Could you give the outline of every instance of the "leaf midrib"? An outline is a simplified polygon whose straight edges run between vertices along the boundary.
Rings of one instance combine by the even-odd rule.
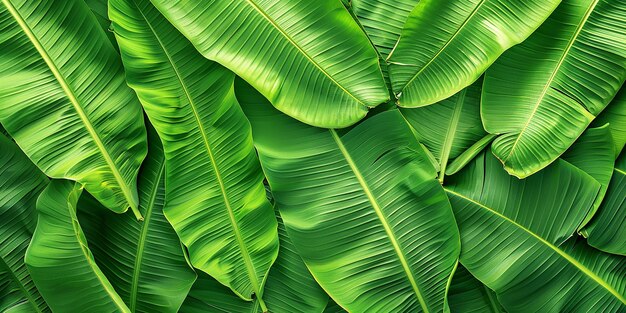
[[[421,307],[424,313],[430,312],[427,306],[415,279],[412,271],[401,248],[391,227],[381,208],[364,178],[338,134],[334,129],[328,129],[338,147],[362,188],[384,229],[405,272],[406,276],[410,283],[419,301]]]
[[[115,163],[109,154],[100,137],[87,115],[83,110],[71,87],[67,83],[52,59],[48,54],[39,40],[34,34],[32,30],[26,23],[24,19],[14,6],[7,0],[1,0],[11,14],[40,55],[55,77],[57,81],[70,101],[75,110],[97,147],[100,151],[112,173],[120,186],[120,188],[131,208],[135,209],[136,205],[130,192],[130,188],[122,177]]]
[[[502,159],[504,163],[510,158],[516,148],[519,141],[522,136],[527,130],[531,120],[532,120],[537,112],[539,107],[546,95],[565,60],[588,19],[592,13],[599,0],[595,0],[593,4],[589,8],[581,20],[580,24],[573,35],[570,39],[565,49],[551,75],[545,85],[533,108],[533,110],[530,114],[525,124],[517,135],[516,139],[511,148],[506,158]],[[582,108],[587,112],[588,112],[586,108]]]
[[[21,281],[15,274],[13,270],[9,267],[7,262],[5,261],[4,257],[0,257],[0,267],[2,267],[6,268],[8,273],[10,273],[12,279],[18,286],[20,290],[24,295],[28,301],[29,304],[34,308],[36,312],[41,313],[44,311],[40,310],[35,300],[29,292],[27,291],[26,287]]]
[[[246,0],[247,3],[254,9],[276,29],[280,32],[282,36],[290,42],[292,46],[296,48],[303,56],[321,72],[338,87],[344,92],[352,98],[359,104],[367,108],[368,106],[360,100],[350,92],[337,81],[325,70],[302,48],[275,22],[268,14],[255,3],[251,0]]]
[[[443,182],[448,161],[460,119],[461,112],[464,105],[465,98],[467,91],[467,87],[459,93],[457,101],[456,101],[453,113],[452,118],[449,125],[444,142],[442,153],[440,161],[440,171],[439,180],[442,184]]]
[[[138,5],[133,1],[139,12],[152,32],[163,51],[173,69],[187,99],[193,114],[213,169],[226,207],[233,233],[237,240],[246,268],[251,284],[257,297],[261,303],[260,294],[261,296],[260,288],[256,273],[251,257],[243,240],[242,236],[226,191],[226,188],[217,165],[203,124],[200,118],[193,99],[172,57],[156,31],[151,24],[149,20]]]
[[[497,217],[511,224],[535,238],[541,243],[551,249],[589,278],[605,289],[624,304],[626,304],[626,298],[622,295],[603,279],[573,257],[568,254],[540,236],[518,223],[493,209],[486,206],[477,201],[445,187],[446,192],[463,199],[475,205],[476,205]]]

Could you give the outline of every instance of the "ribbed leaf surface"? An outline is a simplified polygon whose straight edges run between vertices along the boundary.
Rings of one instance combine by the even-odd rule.
[[[497,293],[499,301],[508,312],[622,312],[626,307],[626,259],[599,252],[574,239],[569,239],[592,206],[600,185],[586,173],[563,160],[556,161],[553,165],[525,180],[519,180],[508,175],[502,168],[500,162],[489,153],[483,153],[473,163],[458,174],[448,179],[451,183],[446,187],[460,229],[462,242],[461,263],[476,277]]]
[[[80,0],[33,1],[20,0],[2,0],[0,7],[0,69],[0,120],[3,125],[35,164],[51,177],[76,180],[108,208],[118,213],[125,212],[130,206],[136,214],[137,201],[136,178],[141,163],[146,153],[146,135],[140,105],[133,93],[124,80],[122,65],[116,52],[86,4]]]
[[[165,195],[165,160],[160,141],[154,130],[148,127],[149,153],[139,173],[139,209],[146,220],[140,223],[128,217],[124,218],[98,208],[98,204],[91,198],[83,195],[79,203],[79,212],[91,219],[89,227],[85,225],[85,234],[97,262],[120,296],[133,312],[160,312],[164,313],[177,312],[195,280],[197,276],[186,261],[179,238],[163,214]],[[84,215],[79,214],[82,223]]]
[[[453,95],[474,82],[504,51],[526,39],[550,14],[560,1],[556,0],[474,0],[456,1],[422,0],[411,12],[402,31],[400,39],[388,58],[389,64],[389,72],[394,92],[399,99],[398,104],[403,107],[414,107],[427,105],[437,102]]]
[[[408,16],[420,0],[352,0],[351,3],[352,10],[365,30],[368,36],[375,46],[382,57],[386,59],[400,37],[401,32]]]
[[[166,160],[166,201],[164,213],[189,251],[190,260],[193,266],[211,275],[246,300],[251,300],[253,294],[260,298],[266,275],[278,252],[277,224],[272,207],[265,196],[262,172],[253,147],[250,126],[234,97],[232,73],[219,65],[202,57],[186,39],[146,0],[112,0],[110,4],[110,13],[120,47],[129,85],[135,89],[150,119],[163,141]]]
[[[36,211],[35,207],[37,196],[47,185],[48,179],[26,156],[13,141],[0,134],[0,196],[0,287],[0,311],[4,312],[16,309],[18,306],[26,311],[35,312],[49,312],[48,308],[32,281],[24,262],[24,256],[36,225]]]
[[[454,274],[450,287],[448,298],[448,302],[450,306],[450,312],[455,313],[500,313],[505,311],[497,300],[495,292],[490,289],[478,280],[460,264]]]
[[[616,162],[612,177],[604,200],[590,224],[583,230],[583,234],[587,237],[587,242],[592,246],[604,251],[612,253],[626,256],[626,153],[622,153]]]
[[[186,1],[152,0],[159,9],[194,45],[205,56],[222,64],[250,83],[283,112],[299,120],[319,127],[343,127],[353,124],[365,116],[369,108],[388,101],[388,95],[375,51],[365,35],[339,0],[288,0],[282,1],[262,0],[210,1]]]
[[[626,143],[626,88],[624,84],[620,90],[612,101],[600,115],[593,121],[592,126],[602,126],[608,123],[612,135],[615,148],[615,157],[619,156]]]
[[[52,180],[40,195],[37,201],[38,222],[31,242],[26,253],[25,262],[34,282],[47,303],[54,312],[131,312],[102,272],[96,264],[76,216],[76,207],[82,188],[79,184],[65,180]]]
[[[565,0],[542,26],[526,41],[507,52],[486,73],[483,89],[482,115],[485,128],[489,133],[500,134],[492,146],[493,152],[502,162],[509,173],[519,177],[526,177],[540,170],[559,157],[576,139],[612,99],[626,78],[626,2],[601,0]]]
[[[451,97],[431,106],[409,109],[400,109],[401,113],[417,133],[419,141],[426,146],[436,159],[439,165],[440,171],[439,180],[443,181],[447,165],[465,152],[487,134],[484,130],[480,118],[480,97],[482,80],[480,80]],[[481,149],[475,149],[476,154],[490,142],[483,139]],[[462,161],[467,164],[473,155]]]
[[[374,116],[348,131],[329,130],[311,127],[294,120],[272,108],[267,101],[243,85],[237,85],[238,97],[253,126],[253,134],[263,167],[291,240],[312,274],[332,298],[348,310],[357,312],[400,311],[443,311],[446,286],[456,261],[458,250],[458,239],[453,217],[445,194],[437,180],[434,168],[397,110],[387,111]]]

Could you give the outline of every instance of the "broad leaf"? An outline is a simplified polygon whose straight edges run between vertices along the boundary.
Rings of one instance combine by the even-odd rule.
[[[150,119],[163,141],[166,160],[166,203],[163,212],[189,251],[190,260],[193,266],[211,275],[246,300],[261,296],[266,275],[278,252],[277,224],[272,207],[265,197],[262,172],[253,147],[250,126],[238,104],[233,91],[234,75],[218,64],[203,58],[194,48],[159,12],[148,0],[110,0],[110,14],[120,47],[129,85],[135,89]]]
[[[141,163],[146,153],[146,136],[140,104],[124,80],[122,65],[115,50],[86,4],[81,0],[56,0],[46,1],[2,0],[0,7],[0,68],[0,121],[33,162],[48,176],[76,180],[108,208],[118,213],[125,212],[130,206],[138,218],[137,203],[136,177]]]
[[[140,203],[139,210],[146,220],[138,224],[134,219],[120,217],[100,208],[93,198],[83,195],[79,202],[79,218],[84,227],[87,240],[98,264],[120,296],[133,312],[177,312],[197,277],[186,260],[178,237],[163,214],[165,195],[165,160],[160,140],[154,131],[148,126],[149,144],[149,153],[139,173],[139,195]],[[84,223],[88,217],[90,226]]]
[[[501,134],[492,145],[493,152],[502,162],[509,173],[522,178],[537,172],[558,158],[582,133],[614,96],[626,78],[626,18],[626,2],[602,0],[565,0],[542,26],[526,41],[510,50],[487,71],[483,87],[482,114],[485,129],[492,134]]]
[[[398,42],[389,56],[389,72],[394,92],[398,98],[398,104],[403,107],[415,107],[427,105],[437,102],[453,95],[474,82],[504,51],[526,39],[549,15],[556,7],[561,0],[473,0],[457,1],[421,0],[409,15]]]
[[[609,128],[611,132],[615,149],[615,157],[619,156],[626,143],[626,85],[623,86],[612,101],[602,113],[593,121],[592,126],[602,126],[609,123]]]
[[[463,266],[459,265],[454,274],[450,287],[448,297],[448,301],[451,313],[498,313],[505,312],[501,305],[497,300],[495,292],[490,289],[478,280],[468,271]]]
[[[431,106],[409,109],[400,109],[401,113],[417,133],[419,141],[425,145],[436,159],[440,170],[439,179],[442,183],[448,164],[460,156],[476,143],[480,141],[480,147],[473,149],[474,155],[463,154],[465,156],[454,169],[458,170],[469,161],[488,144],[490,140],[480,140],[487,135],[483,128],[480,118],[480,104],[481,82],[480,80],[451,97]]]
[[[344,131],[315,128],[296,121],[272,108],[267,101],[243,84],[237,84],[237,96],[253,126],[253,134],[263,167],[290,238],[312,274],[333,299],[348,310],[358,312],[397,311],[443,311],[446,286],[457,258],[458,248],[458,235],[448,201],[442,188],[436,179],[435,169],[397,110],[379,113],[353,128]]]
[[[24,154],[13,141],[0,134],[0,182],[0,285],[0,311],[11,310],[19,306],[27,311],[34,312],[45,312],[50,311],[37,290],[26,268],[24,261],[24,256],[36,225],[36,212],[35,207],[37,196],[47,185],[48,179]]]
[[[342,308],[335,302],[331,299],[330,299],[323,313],[346,313],[346,311]]]
[[[544,170],[522,181],[508,175],[502,168],[500,162],[489,153],[482,153],[474,162],[457,175],[448,179],[449,184],[446,188],[460,229],[462,246],[460,261],[470,272],[492,290],[496,291],[499,301],[508,312],[622,312],[626,307],[626,259],[602,253],[570,238],[590,209],[601,186],[592,177],[565,161],[559,160]]]
[[[352,10],[358,18],[360,23],[384,60],[387,57],[400,37],[401,32],[408,16],[420,0],[352,0],[351,3]]]
[[[312,313],[324,311],[329,297],[319,286],[311,275],[288,237],[279,215],[276,215],[279,221],[280,251],[278,258],[269,273],[265,287],[264,298],[270,312],[282,313],[303,312]],[[235,296],[226,288],[213,279],[201,274],[186,300],[180,311],[182,313],[199,312],[262,312],[257,300],[246,302]]]
[[[265,1],[261,0],[210,1],[195,0],[185,1],[152,0],[159,9],[194,45],[205,57],[218,62],[230,69],[255,87],[281,111],[299,120],[319,127],[344,127],[353,124],[365,116],[370,108],[386,102],[389,97],[378,63],[377,54],[365,35],[339,0],[312,1],[308,0]]]
[[[605,198],[590,224],[581,232],[587,238],[587,242],[592,246],[604,251],[612,253],[626,256],[626,154],[624,151],[616,162],[614,170]]]
[[[114,33],[110,30],[110,26],[111,22],[108,16],[108,0],[83,0],[89,7],[96,18],[101,27],[105,32],[110,41],[117,50],[120,50],[115,39]]]
[[[34,282],[48,305],[54,312],[131,312],[97,265],[89,248],[76,215],[76,207],[82,188],[79,184],[65,180],[52,180],[40,195],[37,201],[38,222],[31,242],[26,253],[25,262]]]

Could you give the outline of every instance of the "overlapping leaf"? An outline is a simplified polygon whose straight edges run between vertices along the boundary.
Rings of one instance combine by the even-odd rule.
[[[422,0],[411,12],[401,33],[400,39],[388,57],[391,82],[400,107],[415,107],[427,105],[437,102],[453,95],[474,82],[504,51],[526,39],[549,15],[561,0],[476,0],[456,1]]]
[[[78,181],[103,204],[115,212],[125,212],[130,206],[138,218],[137,203],[136,177],[141,163],[146,153],[146,135],[140,105],[133,93],[124,80],[122,65],[116,52],[86,4],[80,0],[33,1],[19,0],[2,0],[0,7],[0,82],[0,121],[34,163],[49,176],[57,178],[66,178]]]
[[[297,119],[318,127],[344,127],[353,124],[365,116],[369,107],[374,107],[387,101],[389,97],[379,66],[377,54],[365,35],[340,1],[286,0],[282,1],[247,0],[225,1],[182,1],[152,0],[159,9],[194,45],[205,56],[222,64],[250,83],[283,112]]]
[[[487,71],[485,77],[481,110],[485,128],[488,132],[501,135],[496,139],[492,147],[493,152],[502,162],[509,173],[519,177],[526,177],[542,169],[556,159],[566,150],[605,107],[614,96],[626,78],[626,3],[622,1],[592,0],[565,0],[542,26],[526,41],[510,50]]]
[[[252,124],[255,143],[275,200],[283,218],[290,238],[314,277],[333,299],[348,310],[357,312],[394,311],[443,311],[447,283],[455,266],[458,250],[458,235],[448,201],[436,177],[435,169],[397,110],[379,113],[351,129],[343,131],[315,128],[301,123],[273,109],[267,101],[243,84],[237,84],[237,96]]]
[[[593,121],[592,126],[602,126],[608,123],[612,136],[615,149],[615,157],[619,156],[626,143],[626,86],[623,86],[612,101],[602,113]]]
[[[260,300],[266,275],[278,252],[277,224],[272,207],[265,196],[262,172],[253,147],[250,126],[234,97],[233,84],[234,75],[218,64],[203,58],[183,36],[146,0],[112,0],[110,4],[110,14],[120,47],[129,85],[135,89],[151,121],[163,141],[166,160],[166,203],[163,211],[189,252],[190,260],[193,266],[209,274],[246,300],[252,300],[253,293]]]
[[[448,298],[448,302],[450,306],[450,312],[455,313],[500,313],[505,311],[497,300],[495,293],[478,280],[468,271],[463,266],[459,265],[454,274],[450,287]]]

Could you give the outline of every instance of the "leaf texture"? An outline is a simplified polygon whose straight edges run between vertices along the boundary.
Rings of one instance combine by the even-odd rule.
[[[450,312],[455,313],[500,313],[505,311],[497,300],[495,292],[490,289],[478,280],[468,271],[463,266],[459,265],[454,274],[451,284],[448,297],[448,302],[450,306]]]
[[[592,126],[598,127],[609,123],[609,128],[611,132],[615,149],[615,157],[617,158],[626,144],[626,88],[624,84],[620,90],[612,101],[600,115],[593,121]]]
[[[210,1],[179,1],[153,0],[155,5],[194,45],[204,56],[225,66],[254,86],[281,111],[303,122],[320,127],[344,127],[355,123],[366,115],[369,107],[374,107],[389,100],[375,50],[352,17],[340,1],[332,0],[313,1],[305,0],[270,1],[264,0]],[[212,24],[205,21],[217,21]]]
[[[525,42],[507,52],[486,73],[483,89],[482,112],[484,126],[489,133],[500,134],[492,146],[493,153],[500,159],[509,173],[522,178],[537,172],[555,160],[570,147],[591,122],[613,98],[626,78],[626,2],[599,0],[565,0],[542,26]]]
[[[137,204],[136,176],[147,149],[145,129],[140,106],[132,91],[125,83],[122,66],[117,54],[85,3],[78,0],[31,1],[19,0],[3,0],[0,9],[0,68],[0,120],[6,129],[35,164],[48,176],[76,180],[108,208],[118,213],[125,212],[130,206],[139,219]]]
[[[237,84],[238,98],[252,124],[254,138],[266,176],[290,238],[314,277],[336,302],[348,310],[357,312],[384,311],[443,311],[446,286],[456,262],[458,250],[458,239],[453,216],[443,190],[437,180],[434,168],[397,110],[380,113],[349,130],[340,131],[315,128],[298,122],[272,108],[267,101],[243,84]]]
[[[139,173],[139,195],[140,203],[139,210],[145,219],[140,223],[132,219],[120,217],[102,209],[94,199],[85,195],[80,198],[78,219],[82,222],[87,218],[90,225],[84,225],[85,233],[96,261],[113,286],[132,312],[177,312],[197,277],[184,256],[182,246],[174,230],[163,214],[165,199],[165,159],[159,138],[151,127],[148,127],[149,143],[149,153]]]
[[[233,74],[218,64],[203,58],[148,0],[112,0],[110,4],[110,14],[120,47],[129,85],[136,90],[149,118],[162,139],[166,158],[166,203],[163,212],[189,251],[190,260],[193,266],[209,274],[244,299],[251,300],[253,294],[260,298],[267,273],[278,253],[277,224],[272,207],[265,195],[262,172],[254,150],[250,126],[238,104],[233,91]]]
[[[36,212],[35,207],[37,196],[46,186],[48,182],[47,178],[10,139],[0,134],[0,183],[0,286],[0,311],[7,312],[20,307],[25,311],[36,312],[49,312],[48,308],[33,282],[24,263],[24,255],[36,226]]]
[[[82,188],[78,183],[62,180],[52,180],[40,195],[37,201],[38,222],[31,242],[26,252],[25,262],[35,284],[52,310],[56,312],[131,312],[102,272],[96,264],[76,216],[76,207]]]
[[[483,72],[507,49],[525,40],[550,14],[558,6],[559,0],[478,0],[456,1],[422,0],[411,12],[401,33],[400,39],[388,57],[390,78],[394,92],[398,98],[398,104],[402,107],[415,107],[428,105],[452,96],[478,79]]]

